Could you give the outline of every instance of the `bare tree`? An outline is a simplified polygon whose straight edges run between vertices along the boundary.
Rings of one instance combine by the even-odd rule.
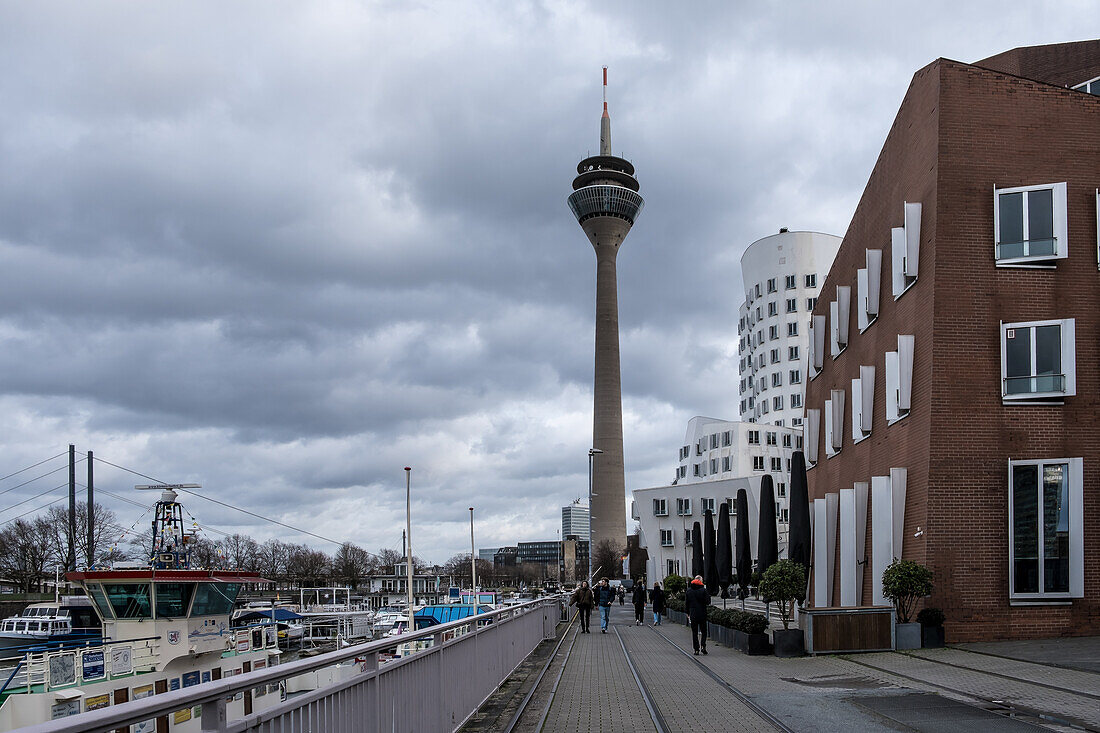
[[[222,539],[219,543],[223,550],[228,567],[239,570],[254,570],[258,564],[259,545],[250,536],[235,533]]]
[[[618,578],[622,576],[622,557],[626,550],[618,549],[608,540],[603,540],[596,545],[592,558],[592,567],[596,575],[596,580],[601,577]]]
[[[43,578],[53,575],[55,564],[59,565],[63,560],[56,555],[52,539],[53,527],[45,519],[39,518],[32,521],[17,519],[5,526],[0,532],[0,573],[17,583],[23,592],[28,593],[41,590]]]
[[[353,589],[358,587],[363,578],[367,576],[371,568],[370,555],[364,550],[349,542],[345,542],[338,550],[332,561],[332,573],[337,580]]]
[[[288,564],[288,577],[302,587],[319,586],[325,583],[329,577],[331,565],[329,557],[323,552],[308,547],[303,545],[293,547],[290,553]]]
[[[96,562],[113,559],[119,559],[123,553],[115,545],[123,530],[114,512],[101,504],[95,504],[93,514],[93,557]],[[47,512],[44,519],[50,526],[50,542],[54,551],[61,558],[65,571],[77,569],[67,567],[68,551],[69,519],[67,506],[53,506]],[[75,551],[77,568],[87,565],[88,547],[88,508],[86,502],[77,502],[75,509],[76,517]]]

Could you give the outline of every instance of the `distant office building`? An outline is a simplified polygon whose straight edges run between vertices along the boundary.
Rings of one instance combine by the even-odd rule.
[[[517,564],[519,551],[518,547],[509,546],[498,548],[494,555],[493,563],[496,568],[514,567]]]
[[[739,408],[741,420],[790,427],[802,427],[805,384],[807,380],[805,362],[811,331],[810,313],[816,305],[821,286],[831,266],[842,239],[833,235],[803,231],[784,231],[758,240],[747,248],[740,261],[746,297],[739,310],[738,330]]]
[[[1100,40],[1015,49],[971,64],[940,58],[916,72],[889,131],[812,316],[815,324],[810,380],[806,386],[806,452],[815,544],[810,605],[850,607],[884,603],[881,573],[895,557],[923,563],[934,573],[934,591],[921,605],[943,609],[948,643],[1100,634],[1100,435],[1096,416],[1100,410],[1100,286],[1098,276],[1100,185]]]
[[[478,559],[489,563],[493,563],[496,554],[499,548],[480,548],[478,551]]]
[[[562,525],[561,536],[564,538],[572,535],[587,542],[589,538],[589,510],[588,506],[581,504],[579,499],[569,505],[562,507]]]

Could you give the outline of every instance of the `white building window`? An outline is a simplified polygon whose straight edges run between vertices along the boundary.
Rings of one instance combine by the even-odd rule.
[[[761,402],[760,407],[762,414],[768,414],[769,410],[769,404],[766,399]]]
[[[786,312],[789,313],[797,312],[797,298],[791,298],[786,300]]]
[[[772,457],[770,460],[771,471],[776,472],[782,472],[782,457]]]
[[[781,373],[777,372],[771,375],[771,387],[778,387],[782,386],[782,377]]]
[[[789,375],[789,384],[801,384],[800,370],[796,369],[794,370],[790,370]]]
[[[753,456],[753,471],[765,471],[765,461],[763,456]]]
[[[726,431],[722,433],[722,446],[727,447],[731,446],[732,440],[732,431]]]
[[[799,427],[803,426],[803,418],[792,418],[791,423],[793,427]],[[801,406],[801,397],[799,394],[799,402]],[[802,439],[800,436],[799,443],[803,440]],[[800,444],[799,449],[803,448]]]
[[[785,275],[785,289],[791,289],[797,287],[797,279],[796,275]]]
[[[805,288],[817,288],[816,279],[816,274],[806,274],[805,277]]]
[[[830,302],[830,313],[831,355],[834,359],[842,353],[848,344],[849,334],[850,308],[850,286],[836,286],[836,300]]]
[[[807,310],[812,311],[816,306],[818,299],[817,297],[808,297],[807,300]]]
[[[777,488],[777,496],[780,498],[786,498],[786,482],[779,482],[776,484]]]
[[[702,471],[701,466],[698,462],[693,465],[693,476],[697,477],[702,475]]]
[[[786,507],[781,510],[780,522],[784,524],[789,523],[789,511]]]
[[[667,499],[653,499],[653,512],[655,516],[668,516]]]
[[[782,395],[778,396],[774,396],[772,399],[772,406],[773,410],[778,411],[784,409],[784,399]]]
[[[751,430],[747,432],[747,441],[749,445],[760,445],[760,431],[756,430]]]
[[[778,315],[778,311],[777,302],[773,301],[768,303],[768,316],[773,317]]]
[[[788,360],[793,361],[797,361],[799,358],[799,346],[792,346],[788,348]],[[795,325],[794,323],[789,325]]]
[[[1059,183],[1001,189],[994,189],[995,258],[998,265],[1054,265],[1053,260],[1068,257],[1067,228],[1067,189],[1065,182]]]
[[[792,448],[792,435],[789,433],[785,433],[782,438],[782,443],[783,447],[788,448]]]
[[[702,511],[704,514],[708,511],[715,513],[715,498],[701,498],[700,503]]]
[[[718,448],[718,443],[719,437],[717,433],[709,435],[710,443],[710,449],[714,449]]]
[[[777,445],[777,432],[766,432],[766,444],[769,446],[773,446]]]
[[[790,404],[791,408],[802,408],[802,395],[799,393],[792,393],[790,396]]]
[[[673,546],[673,530],[669,529],[660,529],[660,539],[662,547],[669,547]]]
[[[770,357],[771,363],[779,363],[781,359],[781,352],[779,348],[775,349],[770,349]]]
[[[710,474],[714,474],[718,472],[718,459],[713,457],[710,461]]]
[[[677,498],[677,516],[691,516],[691,498]]]
[[[1010,565],[1009,590],[1011,599],[1032,600],[1079,598],[1084,596],[1083,549],[1083,458],[1009,462],[1009,559]]]
[[[873,405],[875,374],[875,367],[863,365],[859,369],[860,377],[852,380],[852,433],[853,443],[857,443],[870,436],[872,428]]]
[[[668,559],[666,562],[666,577],[675,574],[679,574],[679,561],[675,560]]]
[[[773,293],[777,291],[777,278],[772,278],[767,280],[767,293]]]
[[[779,328],[776,324],[769,327],[769,340],[777,340],[779,337]]]
[[[731,469],[731,458],[727,456],[722,458],[722,468],[723,472],[728,472],[733,469]]]
[[[1005,401],[1021,401],[1058,399],[1075,394],[1075,319],[1001,324],[1002,366],[1002,396]]]

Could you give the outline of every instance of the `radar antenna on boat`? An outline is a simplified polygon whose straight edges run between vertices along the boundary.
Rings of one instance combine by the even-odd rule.
[[[155,507],[155,516],[152,522],[152,540],[150,554],[150,562],[153,570],[189,570],[191,566],[192,545],[196,535],[184,531],[183,509],[177,498],[176,490],[201,488],[200,484],[158,484],[134,486],[136,490],[161,490],[162,494]]]

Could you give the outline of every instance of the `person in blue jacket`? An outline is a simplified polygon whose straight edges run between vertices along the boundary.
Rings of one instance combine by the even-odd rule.
[[[603,577],[596,589],[596,599],[600,614],[601,633],[607,633],[609,622],[611,606],[616,596],[615,590],[609,585],[608,578]]]

